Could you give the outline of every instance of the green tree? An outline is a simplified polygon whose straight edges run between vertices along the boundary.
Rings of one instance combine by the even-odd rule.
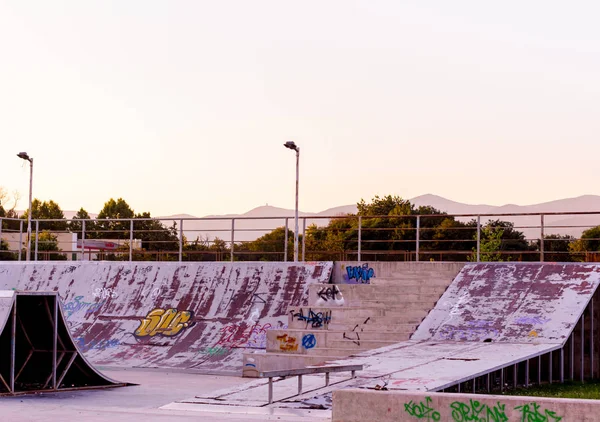
[[[575,241],[570,243],[569,248],[571,253],[571,257],[574,261],[578,261],[580,262],[588,260],[595,261],[597,253],[600,252],[600,225],[586,230],[582,233],[581,238]]]
[[[62,251],[58,246],[58,240],[57,236],[49,231],[44,230],[33,234],[32,243],[32,249],[37,239],[37,247],[38,251],[37,258],[39,260],[66,260],[67,258],[65,254],[58,253]]]
[[[109,219],[133,219],[135,215],[133,210],[126,201],[121,198],[115,200],[112,198],[104,204],[104,206],[97,217],[96,222],[97,238],[112,239],[129,239],[130,223],[129,221],[106,221]]]
[[[31,207],[32,211],[31,216],[32,220],[62,220],[60,221],[40,221],[38,224],[40,231],[44,230],[55,231],[66,231],[68,224],[63,212],[59,205],[52,200],[42,202],[37,198],[32,201]],[[22,219],[27,220],[28,216],[28,210],[26,210],[21,217]],[[32,221],[32,231],[36,229],[36,225]]]
[[[544,236],[544,260],[551,262],[569,262],[573,260],[570,251],[570,247],[573,242],[575,242],[575,237],[568,235],[563,235],[552,234]]]
[[[247,242],[235,247],[236,255],[240,260],[263,261],[282,261],[285,250],[285,227],[279,227],[251,242]],[[294,232],[288,229],[287,246],[287,261],[293,260],[294,238]],[[299,245],[302,241],[300,235]],[[243,255],[242,252],[248,252]]]
[[[77,233],[77,238],[82,239],[83,221],[81,220],[85,220],[85,239],[93,239],[97,238],[97,233],[96,222],[92,220],[88,212],[85,209],[81,208],[80,209],[71,220],[68,225],[69,229],[72,233]]]
[[[170,227],[166,227],[161,221],[152,218],[149,212],[145,212],[140,214],[136,214],[134,218],[139,221],[134,221],[134,229],[133,238],[142,240],[142,249],[144,252],[149,251],[153,253],[147,254],[150,259],[167,260],[178,260],[179,240],[177,226],[174,221]]]

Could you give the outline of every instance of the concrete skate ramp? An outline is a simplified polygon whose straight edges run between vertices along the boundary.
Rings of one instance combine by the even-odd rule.
[[[0,394],[17,394],[52,391],[113,387],[126,385],[112,380],[99,373],[90,365],[77,348],[69,333],[56,292],[28,292],[0,291]]]
[[[410,339],[417,340],[488,342],[563,344],[578,321],[600,282],[600,266],[579,264],[488,264],[466,265]]]
[[[266,330],[287,327],[287,305],[306,305],[308,296],[307,284],[328,282],[332,269],[332,262],[300,263],[143,263],[80,262],[76,263],[0,263],[0,289],[13,289],[31,291],[53,290],[58,292],[63,302],[65,314],[71,332],[79,348],[95,366],[178,368],[203,372],[241,372],[242,352],[249,349],[264,349],[266,345]]]
[[[548,362],[548,354],[564,348],[568,339],[574,339],[576,349],[581,350],[579,342],[583,325],[580,321],[585,311],[588,318],[594,312],[590,305],[600,281],[600,265],[586,264],[565,264],[490,263],[486,264],[468,264],[461,271],[409,341],[361,353],[349,359],[335,361],[328,364],[362,364],[366,367],[350,385],[368,388],[387,383],[387,389],[438,391],[538,357],[544,357],[544,362]],[[577,374],[588,363],[589,359],[574,363]],[[578,336],[573,334],[577,326]],[[571,342],[568,351],[572,355]]]

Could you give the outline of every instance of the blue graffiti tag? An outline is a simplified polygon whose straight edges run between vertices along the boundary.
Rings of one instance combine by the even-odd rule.
[[[361,266],[346,266],[347,276],[348,280],[356,280],[357,283],[369,283],[371,278],[375,278],[375,272],[373,268],[370,268],[368,263],[366,263]]]
[[[94,340],[86,341],[84,337],[76,337],[75,341],[80,351],[85,352],[89,350],[102,350],[114,348],[118,347],[122,343],[117,339],[108,339]]]
[[[306,349],[311,349],[315,347],[317,342],[315,336],[311,333],[312,334],[307,334],[303,336],[302,341],[302,346]]]
[[[94,303],[82,301],[83,296],[77,296],[71,301],[64,304],[64,309],[67,316],[68,317],[77,312],[86,308],[85,315],[88,315],[98,310],[103,306],[106,301],[104,300]]]

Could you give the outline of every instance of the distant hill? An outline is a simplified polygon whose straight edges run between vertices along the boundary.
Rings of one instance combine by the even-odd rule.
[[[522,205],[508,204],[500,206],[481,204],[465,204],[432,194],[425,194],[409,200],[415,206],[430,206],[452,215],[479,214],[544,213],[561,212],[598,211],[599,215],[571,215],[545,216],[545,234],[566,234],[579,237],[582,231],[600,224],[600,195],[586,195],[530,205]],[[242,214],[213,215],[205,216],[206,220],[184,221],[184,232],[188,240],[207,237],[212,240],[216,237],[226,240],[231,240],[231,219],[250,217],[254,220],[235,220],[235,241],[251,241],[271,231],[275,228],[284,226],[286,217],[290,230],[294,225],[294,210],[266,205],[257,207]],[[528,239],[537,239],[540,235],[540,215],[519,217],[501,216],[482,217],[482,224],[489,219],[498,219],[513,222],[516,228],[524,233]],[[358,211],[356,204],[333,207],[317,213],[298,212],[300,217],[307,217],[306,226],[313,224],[321,226],[327,225],[330,217],[348,214],[354,214]],[[177,214],[159,218],[179,220],[198,217],[188,214]],[[71,219],[77,211],[64,211],[66,218]],[[467,221],[474,217],[460,217],[460,221]],[[304,229],[300,220],[300,233]],[[90,214],[92,218],[96,218],[98,214]]]

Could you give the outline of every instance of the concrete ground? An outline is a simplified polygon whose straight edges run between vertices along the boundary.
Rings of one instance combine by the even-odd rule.
[[[189,399],[199,395],[205,395],[217,390],[239,386],[257,380],[231,376],[189,374],[178,372],[142,370],[103,370],[102,372],[115,380],[138,384],[134,386],[96,390],[63,392],[11,397],[0,397],[0,421],[64,421],[76,418],[90,422],[100,422],[120,420],[149,422],[180,421],[189,421],[209,418],[211,421],[228,421],[232,422],[253,420],[260,421],[279,421],[284,422],[313,421],[322,422],[331,420],[331,412],[324,410],[310,410],[224,405],[210,405],[194,404],[173,406],[173,402]],[[160,407],[175,407],[175,410]]]

